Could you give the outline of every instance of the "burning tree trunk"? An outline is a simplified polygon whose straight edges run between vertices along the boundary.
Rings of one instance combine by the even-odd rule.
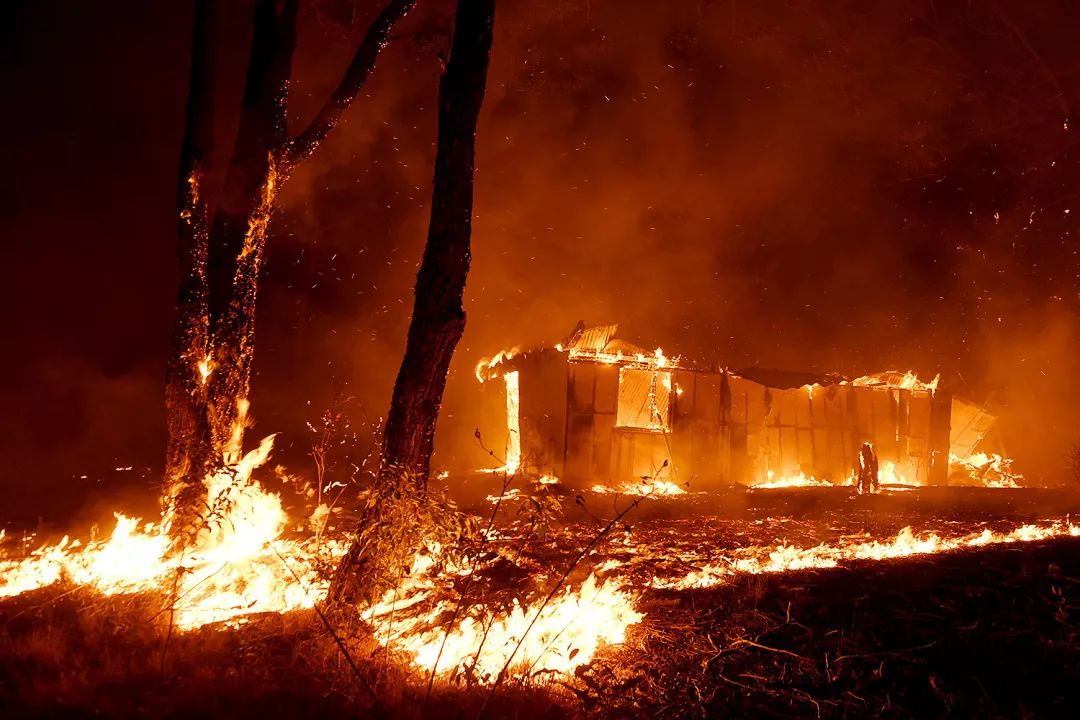
[[[173,349],[167,370],[166,389],[166,410],[169,433],[166,462],[166,501],[176,513],[174,524],[178,527],[189,524],[189,512],[198,509],[200,482],[188,482],[188,478],[200,478],[209,467],[210,430],[209,417],[197,409],[206,405],[205,377],[196,372],[204,361],[208,331],[206,274],[208,239],[208,211],[203,192],[207,163],[213,140],[213,80],[215,75],[209,43],[211,13],[209,0],[198,0],[195,5],[189,92],[185,131],[180,158],[178,191],[179,285]]]
[[[179,229],[180,279],[173,349],[166,380],[166,410],[169,433],[164,496],[173,540],[185,543],[199,528],[206,509],[205,478],[238,460],[243,440],[253,348],[255,302],[268,225],[277,194],[293,168],[308,157],[333,128],[368,78],[392,26],[412,8],[416,0],[391,0],[368,30],[338,87],[302,134],[289,138],[286,123],[287,94],[295,45],[299,0],[256,0],[253,18],[253,33],[237,138],[213,221],[204,189],[207,162],[212,144],[213,64],[209,36],[211,19],[210,0],[196,0],[187,121],[179,171]]]
[[[469,269],[476,125],[484,96],[493,32],[494,0],[458,0],[450,58],[439,85],[438,135],[434,174],[432,208],[427,241],[415,288],[415,302],[404,356],[395,385],[384,433],[379,479],[380,490],[393,494],[405,484],[422,493],[427,486],[435,427],[452,356],[465,327],[463,293]],[[353,543],[340,565],[329,596],[332,601],[354,601],[367,578],[372,554],[385,551],[378,529],[371,538]],[[398,543],[393,556],[407,559],[413,550]],[[372,529],[360,527],[361,537]]]

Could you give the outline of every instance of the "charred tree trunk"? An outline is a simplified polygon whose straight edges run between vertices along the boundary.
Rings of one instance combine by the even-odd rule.
[[[276,154],[285,143],[285,101],[295,42],[295,31],[299,0],[287,0],[280,14],[275,0],[258,0],[254,10],[252,43],[237,138],[217,213],[211,225],[205,199],[198,203],[198,232],[185,232],[184,209],[181,213],[181,281],[174,351],[168,374],[166,393],[170,435],[167,456],[165,501],[174,542],[187,543],[198,530],[206,506],[204,480],[210,474],[239,458],[251,366],[255,296],[267,225],[278,185]],[[187,130],[208,138],[213,116],[198,98],[213,93],[196,73],[196,62],[194,58]],[[195,58],[200,58],[199,71],[209,66],[209,15],[205,0],[196,7]],[[185,174],[181,166],[181,201],[185,199]]]
[[[470,253],[476,125],[484,96],[492,40],[495,0],[458,0],[450,58],[439,85],[438,135],[434,173],[432,208],[426,245],[415,288],[414,308],[408,334],[406,348],[395,384],[384,433],[378,483],[385,489],[412,482],[420,492],[426,490],[435,429],[451,358],[466,325],[462,299],[471,257]],[[380,550],[371,544],[355,542],[342,560],[328,598],[334,602],[353,602],[370,578],[371,553]]]
[[[426,246],[415,288],[415,301],[404,357],[396,380],[384,433],[380,478],[383,482],[406,478],[426,488],[435,428],[451,358],[466,325],[462,300],[471,258],[470,250],[476,125],[484,96],[492,39],[495,0],[458,0],[451,53],[446,72],[440,80],[437,151],[434,172],[432,209]]]
[[[166,381],[166,408],[169,433],[164,499],[173,542],[182,545],[199,531],[207,505],[205,477],[240,459],[254,347],[255,304],[267,230],[278,191],[295,165],[309,156],[334,127],[366,81],[393,25],[413,7],[415,0],[392,0],[370,27],[336,90],[305,131],[293,139],[287,135],[286,116],[287,91],[295,46],[299,0],[285,0],[279,12],[277,0],[257,0],[254,8],[252,41],[237,138],[213,222],[201,190],[212,134],[212,63],[208,38],[210,25],[209,0],[197,0],[193,41],[191,87],[180,170],[180,282],[174,344]]]
[[[177,527],[194,524],[192,513],[198,510],[202,477],[211,466],[209,417],[199,409],[206,404],[206,387],[199,369],[204,360],[208,334],[208,315],[207,259],[209,240],[209,214],[205,192],[206,170],[213,143],[213,103],[215,70],[209,36],[212,23],[209,0],[197,0],[194,12],[189,94],[178,178],[178,218],[179,284],[173,348],[167,368],[166,387],[166,408],[168,435],[166,455],[165,504],[173,513],[172,524]]]

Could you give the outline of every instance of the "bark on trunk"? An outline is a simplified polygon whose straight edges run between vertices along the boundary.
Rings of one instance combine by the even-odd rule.
[[[438,134],[434,172],[432,208],[426,245],[415,288],[414,308],[401,367],[396,380],[384,432],[379,482],[385,488],[413,482],[421,492],[427,487],[435,428],[451,358],[466,325],[462,299],[471,257],[470,252],[476,126],[484,95],[492,40],[495,0],[458,0],[451,54],[439,87]],[[354,543],[341,562],[328,598],[332,602],[354,602],[365,588],[372,553],[380,552],[375,543]]]
[[[268,223],[279,181],[274,153],[285,143],[285,99],[295,41],[295,26],[298,0],[289,0],[278,14],[275,0],[258,0],[255,7],[251,54],[245,86],[240,126],[217,213],[211,225],[206,200],[201,198],[190,212],[193,175],[186,173],[188,142],[181,160],[181,276],[174,345],[166,385],[166,406],[169,429],[165,487],[166,510],[174,544],[181,546],[191,541],[201,527],[206,508],[205,477],[237,459],[243,437],[243,410],[249,386],[254,326],[254,302]],[[209,139],[214,118],[208,104],[212,98],[212,86],[202,78],[209,70],[211,54],[208,47],[209,17],[204,0],[197,5],[187,134]],[[204,165],[208,152],[202,152],[199,164]]]
[[[395,384],[384,433],[380,477],[385,481],[408,479],[426,488],[436,423],[452,355],[464,330],[465,318],[462,300],[471,257],[470,250],[476,125],[484,95],[492,38],[494,0],[458,0],[453,41],[446,73],[440,78],[438,135],[434,174],[432,208],[426,247],[415,287],[414,309],[403,359]]]
[[[415,5],[416,0],[391,0],[370,26],[335,91],[303,132],[291,139],[286,128],[287,91],[295,45],[299,0],[274,0],[255,0],[253,32],[238,134],[213,222],[202,187],[212,134],[213,67],[209,41],[211,0],[196,0],[191,83],[179,178],[180,280],[174,346],[166,377],[166,407],[169,435],[166,459],[164,498],[171,535],[176,546],[187,544],[199,531],[207,509],[205,479],[210,474],[240,459],[253,355],[255,303],[268,226],[278,192],[294,165],[307,158],[333,129],[368,78],[393,26]]]
[[[209,465],[210,429],[207,416],[198,409],[205,404],[205,389],[199,369],[208,337],[207,293],[208,211],[204,186],[207,162],[213,145],[213,100],[215,71],[209,37],[212,23],[211,0],[197,0],[194,12],[190,88],[178,176],[178,220],[179,284],[173,349],[167,366],[166,387],[166,413],[168,424],[164,502],[175,527],[191,525],[198,509],[202,478]]]

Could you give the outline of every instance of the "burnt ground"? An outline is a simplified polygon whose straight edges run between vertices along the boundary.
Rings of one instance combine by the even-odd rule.
[[[784,543],[800,546],[895,534],[903,525],[955,535],[1059,517],[1076,509],[1058,495],[1028,491],[950,491],[856,499],[845,491],[774,491],[647,501],[628,513],[571,573],[571,582],[607,560],[619,563],[619,572],[643,591],[636,607],[647,615],[620,647],[609,648],[567,681],[538,678],[530,686],[503,685],[485,717],[545,718],[722,717],[1071,717],[1080,702],[1080,537],[998,546],[897,560],[852,562],[837,568],[734,577],[708,590],[675,591],[644,588],[650,576],[675,577],[739,548]],[[144,598],[102,598],[58,586],[0,602],[0,717],[375,717],[369,702],[325,630],[310,612],[260,618],[237,630],[210,629],[169,637],[153,619],[153,603]],[[353,654],[385,703],[388,717],[476,717],[486,692],[482,688],[438,687],[424,710],[424,680],[361,638],[352,644]],[[521,557],[530,584],[542,591],[573,563],[582,548],[626,504],[628,499],[560,492],[567,521],[548,536],[528,536]],[[508,541],[520,542],[521,515],[512,502],[504,508]]]
[[[702,717],[1074,717],[1080,694],[1080,539],[1067,539],[882,562],[867,561],[840,568],[743,577],[715,589],[650,594],[640,606],[648,616],[627,642],[630,650],[599,660],[579,674],[583,706],[605,716]]]

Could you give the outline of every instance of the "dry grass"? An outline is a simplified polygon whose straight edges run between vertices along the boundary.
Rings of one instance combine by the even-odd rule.
[[[310,718],[333,717],[374,718],[380,715],[327,631],[312,612],[260,616],[236,630],[210,627],[169,637],[160,609],[160,599],[150,596],[103,598],[88,591],[55,586],[0,603],[0,717],[147,717]],[[350,632],[349,650],[391,718],[445,718],[474,717],[485,698],[481,689],[468,690],[436,685],[424,709],[426,679],[358,632]],[[488,717],[559,718],[568,716],[566,696],[540,687],[505,688]]]
[[[1060,540],[824,570],[743,577],[725,586],[694,592],[652,591],[640,600],[646,621],[631,629],[625,646],[608,650],[570,679],[550,685],[508,680],[493,697],[484,718],[775,717],[1067,717],[1080,700],[1080,540]],[[103,597],[84,589],[56,586],[0,602],[0,717],[206,717],[257,718],[379,717],[367,692],[320,620],[311,612],[261,616],[236,629],[210,628],[169,636],[159,596]],[[484,704],[488,689],[437,684],[426,698],[428,678],[373,642],[362,623],[340,615],[332,618],[360,672],[391,718],[476,718]]]

